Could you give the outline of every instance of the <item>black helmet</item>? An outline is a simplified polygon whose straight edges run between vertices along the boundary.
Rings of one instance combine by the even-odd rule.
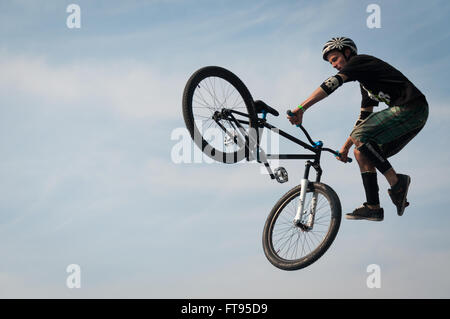
[[[349,48],[350,49],[352,54],[356,55],[357,53],[357,49],[356,45],[352,39],[345,37],[336,37],[338,38],[333,38],[327,42],[324,46],[322,50],[322,55],[324,60],[327,61],[326,57],[329,52],[333,50],[338,50],[342,52],[343,52],[345,48]]]

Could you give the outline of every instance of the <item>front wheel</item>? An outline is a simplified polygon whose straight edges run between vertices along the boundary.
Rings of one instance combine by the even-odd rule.
[[[308,266],[316,261],[323,255],[333,242],[338,232],[341,219],[341,205],[338,197],[332,188],[322,183],[309,183],[305,200],[305,206],[304,223],[295,223],[294,220],[298,208],[301,186],[299,185],[287,192],[276,204],[273,208],[268,217],[265,224],[263,234],[263,246],[265,254],[268,259],[274,266],[283,270],[297,270]],[[307,221],[310,217],[311,209],[315,205],[315,211],[313,227],[307,227]],[[316,199],[316,205],[312,204],[314,196]]]

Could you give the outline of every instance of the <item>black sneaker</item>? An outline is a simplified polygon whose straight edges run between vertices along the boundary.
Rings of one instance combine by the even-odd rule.
[[[362,206],[354,210],[352,213],[346,214],[346,218],[348,219],[357,220],[364,220],[362,219],[373,221],[382,221],[384,218],[384,212],[383,208],[374,209],[370,209],[365,202]]]
[[[398,180],[397,184],[396,184],[390,189],[388,189],[388,193],[392,201],[397,208],[397,212],[399,216],[403,215],[404,210],[409,204],[407,201],[407,195],[411,179],[408,175],[397,174]]]

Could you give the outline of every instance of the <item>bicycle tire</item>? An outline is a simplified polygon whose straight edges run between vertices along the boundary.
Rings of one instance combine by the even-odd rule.
[[[288,271],[301,269],[310,265],[316,261],[326,252],[333,242],[339,230],[341,219],[341,206],[339,198],[333,189],[326,184],[314,182],[310,182],[307,190],[307,194],[316,192],[324,198],[330,209],[330,223],[324,237],[316,247],[307,254],[298,258],[289,259],[284,256],[280,256],[282,249],[274,246],[274,228],[277,221],[283,213],[288,214],[286,207],[295,199],[299,197],[301,186],[299,185],[287,192],[275,205],[271,211],[266,221],[263,232],[263,244],[264,252],[268,260],[277,268]],[[303,250],[308,239],[308,232],[305,231],[294,225],[292,211],[288,219],[292,222],[289,246],[291,246],[293,237],[297,235],[297,241],[301,236],[303,239],[302,244]]]
[[[253,99],[249,91],[243,82],[234,74],[230,71],[221,67],[215,66],[207,66],[196,71],[189,79],[186,84],[183,94],[182,105],[185,124],[192,138],[197,146],[209,157],[219,162],[228,163],[235,163],[240,161],[245,158],[249,159],[249,140],[258,141],[259,137],[256,127],[257,117],[253,103]],[[248,122],[246,129],[251,138],[247,137],[238,130],[232,128],[233,124],[229,121],[221,120],[221,128],[213,119],[214,114],[219,113],[225,108],[232,107],[231,103],[232,99],[236,99],[235,104],[239,102],[240,111],[248,116],[247,120]],[[202,118],[207,124],[209,129],[215,125],[222,131],[223,137],[223,145],[218,140],[217,145],[211,145],[204,134],[202,126],[199,128],[197,124]],[[206,116],[200,116],[200,119],[195,117],[194,107],[200,109],[204,108],[206,113],[211,112]],[[235,141],[230,143],[232,150],[226,151],[229,144],[225,145],[225,141],[227,138]],[[241,139],[246,141],[240,145],[236,144],[237,134],[240,134]],[[227,92],[222,92],[222,96],[214,91],[220,87],[224,90],[226,86]],[[201,94],[196,96],[197,92],[205,87],[205,94]],[[213,105],[208,105],[210,98]],[[216,81],[221,83],[216,85]],[[202,101],[197,101],[195,98]]]

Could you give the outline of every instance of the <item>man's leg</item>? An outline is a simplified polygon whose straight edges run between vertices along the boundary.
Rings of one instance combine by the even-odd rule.
[[[404,208],[408,205],[406,197],[411,179],[408,175],[397,174],[387,159],[389,157],[399,152],[421,129],[425,125],[428,115],[428,105],[424,99],[418,100],[403,107],[395,106],[372,114],[359,125],[355,127],[350,135],[360,155],[364,167],[368,161],[378,170],[384,175],[391,187],[388,192],[393,202],[397,207],[397,211],[399,215],[403,214]]]
[[[377,174],[376,169],[367,159],[364,155],[355,148],[354,150],[354,154],[359,166],[361,174],[367,202],[367,206],[371,209],[376,209],[380,208],[379,195],[379,189],[377,179]]]
[[[355,148],[354,153],[360,167],[360,169],[362,173],[366,171],[371,172],[375,172],[376,174],[376,169],[374,164],[360,151],[360,147],[364,144],[362,142],[352,137],[352,140],[355,146]],[[395,171],[391,166],[390,168],[383,172],[382,172],[391,187],[395,185],[398,181],[398,179],[397,175]]]
[[[359,158],[358,162],[361,161],[360,168],[370,168],[370,164],[381,172],[385,176],[391,187],[388,192],[393,202],[397,207],[397,213],[401,216],[405,208],[409,204],[406,197],[411,179],[408,175],[397,174],[376,143],[370,141],[363,144],[359,141],[353,138],[352,139],[356,147],[355,150],[355,157]]]
[[[384,210],[380,207],[379,194],[379,189],[377,179],[377,174],[376,169],[368,159],[355,147],[354,154],[360,168],[363,184],[366,196],[366,202],[362,206],[357,208],[351,213],[346,215],[346,219],[362,219],[376,221],[382,221],[384,217]]]

